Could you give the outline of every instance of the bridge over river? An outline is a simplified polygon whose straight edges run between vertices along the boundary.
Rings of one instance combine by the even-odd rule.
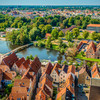
[[[20,46],[14,49],[9,52],[4,54],[0,54],[0,58],[3,58],[14,52],[16,53],[26,48],[28,48],[28,47],[33,45],[33,43],[29,43],[31,44],[25,44],[27,45]]]

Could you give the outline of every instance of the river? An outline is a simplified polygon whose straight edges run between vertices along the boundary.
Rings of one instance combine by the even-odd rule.
[[[65,57],[58,52],[59,51],[44,49],[46,48],[41,48],[32,46],[30,47],[25,49],[17,53],[17,55],[19,58],[24,57],[26,58],[27,56],[31,55],[35,56],[36,54],[38,56],[40,60],[45,60],[43,59],[47,60],[50,60],[54,62],[55,61],[63,59],[64,61]],[[11,44],[11,43],[7,41],[4,41],[0,40],[0,54],[4,54],[12,50],[18,46],[12,45]]]

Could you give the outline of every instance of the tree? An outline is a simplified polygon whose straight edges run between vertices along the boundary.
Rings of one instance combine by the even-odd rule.
[[[57,19],[59,18],[54,18],[51,22],[52,27],[53,26],[56,26],[59,20]]]
[[[69,24],[70,26],[74,24],[74,17],[70,17],[68,22],[68,26]]]
[[[94,32],[93,32],[91,36],[92,40],[97,40],[98,38],[98,33]]]
[[[36,40],[36,36],[38,35],[39,37],[40,33],[40,30],[35,27],[34,28],[30,30],[29,34],[29,38],[31,41]]]
[[[42,25],[39,25],[39,29],[42,30],[44,26],[44,24],[40,24]]]
[[[64,35],[65,34],[61,31],[58,33],[59,37],[63,37]]]
[[[83,34],[84,39],[85,39],[89,36],[89,32],[88,31],[84,31]]]
[[[21,45],[22,43],[23,45],[29,43],[30,42],[29,39],[28,35],[24,33],[21,33],[20,38]]]
[[[48,24],[48,25],[45,26],[45,32],[47,33],[51,33],[52,29],[52,26]]]
[[[79,29],[77,28],[75,28],[71,31],[73,32],[73,35],[76,39],[79,35]]]
[[[66,33],[66,40],[68,41],[72,41],[73,37],[73,33],[68,31]]]
[[[51,35],[53,38],[53,39],[57,39],[58,37],[58,28],[57,30],[56,28],[52,30]]]
[[[46,42],[46,46],[47,48],[51,48],[52,47],[51,38],[52,37],[48,37],[47,41]]]
[[[63,44],[63,42],[61,38],[59,38],[59,47],[61,48]]]

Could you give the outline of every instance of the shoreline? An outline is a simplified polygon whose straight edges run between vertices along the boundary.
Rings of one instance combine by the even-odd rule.
[[[6,41],[6,38],[4,38],[0,37],[0,40],[5,41]]]

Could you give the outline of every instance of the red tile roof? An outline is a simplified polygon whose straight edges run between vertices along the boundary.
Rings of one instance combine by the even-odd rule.
[[[18,62],[18,59],[15,53],[13,53],[3,59],[4,64],[10,67],[10,69],[17,60]]]
[[[32,71],[35,72],[35,75],[41,67],[41,63],[38,57],[35,57],[34,62],[33,60],[30,66]]]
[[[18,69],[22,63],[25,62],[25,58],[23,57],[16,62],[14,63],[17,65]]]
[[[28,89],[30,86],[30,81],[31,83],[30,79],[15,79],[14,84],[14,86],[18,86],[25,87]]]
[[[11,93],[10,94],[8,100],[18,100],[19,97],[21,100],[27,100],[27,88],[25,87],[12,87]]]
[[[100,27],[100,24],[90,24],[88,25],[86,26],[88,27]]]
[[[55,70],[58,75],[60,74],[59,70],[60,66],[58,63],[56,63],[51,72],[51,73]]]
[[[12,80],[12,73],[8,72],[4,72],[3,75],[3,79],[6,80]]]
[[[49,62],[46,66],[46,72],[45,73],[49,75],[50,75],[53,68],[52,64]]]
[[[87,49],[87,51],[91,49],[92,48],[93,48],[93,52],[97,51],[96,50],[96,47],[93,41],[92,40]]]
[[[19,69],[25,69],[29,68],[30,62],[29,58],[28,60],[27,60],[20,65]]]

